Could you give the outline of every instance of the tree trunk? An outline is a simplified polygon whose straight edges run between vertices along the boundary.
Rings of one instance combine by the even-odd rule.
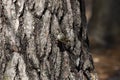
[[[115,0],[117,1],[113,0],[93,0],[92,16],[89,23],[90,36],[91,36],[94,42],[94,44],[96,44],[103,47],[110,48],[108,47],[113,47],[116,42],[117,45],[120,41],[116,40],[118,39],[120,40],[119,36],[120,34],[120,14],[119,16],[120,12],[120,0]]]
[[[84,0],[0,0],[0,80],[97,80],[96,75],[94,72],[94,68],[92,59],[91,55],[89,51],[89,46],[87,34],[86,18],[85,15]]]

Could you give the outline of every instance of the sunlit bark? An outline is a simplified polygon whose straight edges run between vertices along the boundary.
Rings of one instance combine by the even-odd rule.
[[[0,80],[95,80],[97,79],[95,74],[94,73],[94,68],[92,58],[89,51],[89,46],[87,35],[87,30],[85,14],[84,5],[84,0],[4,0],[0,1]]]

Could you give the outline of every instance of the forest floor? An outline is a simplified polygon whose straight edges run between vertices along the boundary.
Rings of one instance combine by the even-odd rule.
[[[96,70],[96,71],[98,74],[99,80],[120,80],[120,46],[118,46],[113,48],[107,49],[92,49],[92,52],[91,50],[93,57],[94,62]]]

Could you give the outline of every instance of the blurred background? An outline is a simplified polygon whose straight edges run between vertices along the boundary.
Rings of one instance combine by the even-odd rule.
[[[99,80],[120,80],[120,0],[85,0],[86,2],[86,13],[88,24],[88,28],[90,43],[91,52],[93,56],[96,69],[97,72],[99,77]]]

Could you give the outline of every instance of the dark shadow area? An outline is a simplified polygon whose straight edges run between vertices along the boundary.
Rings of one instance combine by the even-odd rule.
[[[88,24],[88,32],[89,36],[90,44],[91,51],[93,56],[96,69],[97,73],[98,71],[98,75],[100,79],[101,80],[120,80],[120,36],[119,38],[120,32],[120,4],[120,0],[85,0],[86,2],[86,13]]]
[[[118,71],[114,72],[113,76],[112,74],[111,77],[108,78],[108,80],[120,80],[120,70],[116,70]]]

